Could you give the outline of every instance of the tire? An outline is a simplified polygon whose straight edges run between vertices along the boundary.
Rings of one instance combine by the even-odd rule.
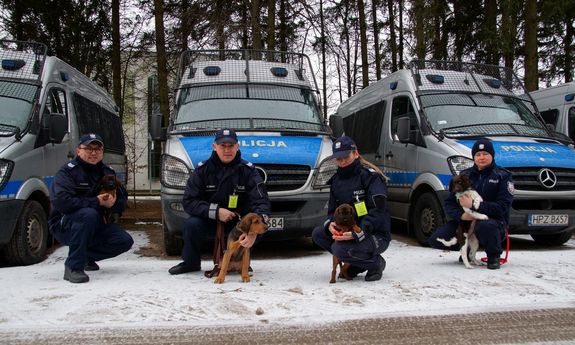
[[[164,221],[163,223],[164,244],[164,248],[167,256],[179,256],[182,254],[183,244],[183,239],[176,237],[174,233],[169,231]]]
[[[36,201],[31,200],[25,202],[14,232],[10,241],[4,248],[3,258],[10,264],[17,265],[31,265],[43,261],[46,256],[48,240],[49,236],[47,220],[45,212],[41,205]]]
[[[421,195],[416,201],[412,217],[411,226],[411,231],[422,246],[429,246],[428,239],[437,228],[445,224],[445,219],[440,202],[434,194],[429,192]]]
[[[558,246],[562,245],[571,239],[573,232],[571,231],[564,232],[555,234],[532,234],[531,236],[536,243],[540,245],[547,246]]]

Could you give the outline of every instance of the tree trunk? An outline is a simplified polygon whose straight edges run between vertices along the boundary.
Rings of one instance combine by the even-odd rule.
[[[379,25],[377,17],[378,0],[372,0],[372,16],[373,24],[374,44],[375,60],[376,80],[381,80],[381,60],[379,46]]]
[[[369,67],[367,45],[367,26],[365,13],[364,0],[358,0],[359,23],[360,33],[361,54],[362,66],[362,83],[363,89],[369,85]]]
[[[573,38],[574,34],[573,19],[573,14],[564,13],[567,18],[565,22],[566,28],[565,35],[563,41],[564,51],[565,57],[564,62],[564,66],[565,82],[569,82],[573,81]]]
[[[394,72],[398,70],[397,59],[398,52],[397,49],[395,27],[395,15],[394,6],[395,0],[387,0],[388,10],[388,15],[390,35],[389,42],[391,57],[392,64],[391,68],[391,72]]]
[[[415,38],[416,42],[415,51],[417,59],[421,60],[425,59],[426,53],[425,35],[424,22],[424,18],[425,4],[424,0],[413,0],[413,9],[415,17]]]
[[[398,50],[399,63],[398,68],[403,70],[404,66],[404,58],[403,54],[404,44],[403,45],[404,40],[404,36],[403,31],[404,33],[403,20],[403,0],[398,0],[398,5],[399,15],[398,13],[399,21],[399,29]]]
[[[538,89],[538,77],[537,54],[537,0],[526,0],[525,5],[525,25],[524,29],[525,51],[525,77],[524,81],[526,89],[529,91],[533,91]]]
[[[284,52],[288,50],[287,39],[286,7],[286,3],[284,3],[288,0],[279,0],[280,2],[280,6],[279,17],[280,23],[279,38],[280,50]],[[285,62],[285,58],[282,53],[282,62]]]
[[[486,61],[488,64],[499,65],[499,56],[498,51],[499,41],[497,33],[497,0],[486,0],[485,5],[485,9],[486,17],[484,29],[485,36],[484,37],[484,45],[486,52]]]
[[[260,20],[260,12],[261,8],[259,0],[251,0],[251,17],[252,39],[252,46],[254,50],[262,50],[262,40]],[[260,55],[258,53],[254,56],[256,59],[260,59]]]
[[[169,120],[169,101],[167,77],[167,60],[165,44],[164,17],[163,19],[164,10],[163,5],[163,0],[154,0],[155,31],[156,35],[157,66],[158,72],[158,77],[160,110],[163,116],[163,125],[167,125]]]
[[[120,110],[119,114],[121,119],[123,118],[124,109],[122,99],[121,71],[120,32],[120,0],[111,0],[112,10],[112,48],[111,65],[112,69],[113,91],[113,97]]]
[[[180,15],[181,21],[180,19],[181,26],[180,30],[181,34],[180,40],[181,50],[186,52],[189,48],[188,39],[191,33],[191,16],[189,12],[190,10],[190,5],[189,0],[180,0]]]
[[[323,103],[323,115],[324,119],[327,118],[327,80],[326,57],[326,47],[325,42],[326,44],[324,21],[323,3],[321,0],[319,4],[320,8],[319,10],[320,20],[321,44],[322,71],[322,75],[323,83],[322,81]]]
[[[517,21],[516,16],[517,10],[513,4],[518,0],[502,0],[501,7],[502,18],[501,31],[501,40],[500,40],[505,67],[513,69],[513,67],[515,56],[515,49],[517,29]]]
[[[268,0],[267,5],[268,11],[267,26],[267,49],[271,51],[275,50],[275,19],[276,13],[275,0]],[[269,59],[271,62],[271,55]]]

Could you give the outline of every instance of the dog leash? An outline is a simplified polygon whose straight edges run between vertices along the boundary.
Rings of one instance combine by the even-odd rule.
[[[500,260],[500,264],[504,264],[508,262],[508,258],[510,249],[510,240],[508,231],[507,228],[505,233],[506,241],[506,249],[505,256],[506,257],[498,259]],[[483,262],[487,262],[489,258],[485,257],[480,260]]]

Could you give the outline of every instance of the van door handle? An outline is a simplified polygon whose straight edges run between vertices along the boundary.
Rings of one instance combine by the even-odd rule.
[[[390,151],[385,155],[386,159],[390,159],[393,158],[394,155],[393,155],[392,151]]]

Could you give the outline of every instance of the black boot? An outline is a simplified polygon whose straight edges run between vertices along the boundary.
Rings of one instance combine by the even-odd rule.
[[[94,261],[88,261],[85,265],[84,270],[87,271],[98,271],[100,268],[98,264]]]
[[[63,279],[68,281],[72,283],[84,283],[89,281],[89,276],[85,274],[86,273],[82,270],[73,270],[66,266],[65,267],[65,271]]]
[[[182,262],[177,265],[170,268],[168,272],[172,275],[177,275],[191,272],[200,271],[200,266],[189,266],[184,263],[186,262]]]
[[[500,259],[498,255],[497,257],[493,256],[495,257],[488,257],[487,268],[490,269],[494,270],[495,269],[499,269],[500,267]]]
[[[365,277],[365,281],[376,281],[381,279],[382,277],[382,273],[384,270],[386,266],[386,261],[380,256],[378,256],[378,266],[376,269],[372,270],[368,270],[366,275]]]
[[[361,273],[365,271],[365,269],[360,268],[356,266],[350,265],[347,271],[347,274],[348,278],[352,279],[356,277]],[[345,278],[342,274],[342,272],[341,271],[338,277],[341,278]]]

